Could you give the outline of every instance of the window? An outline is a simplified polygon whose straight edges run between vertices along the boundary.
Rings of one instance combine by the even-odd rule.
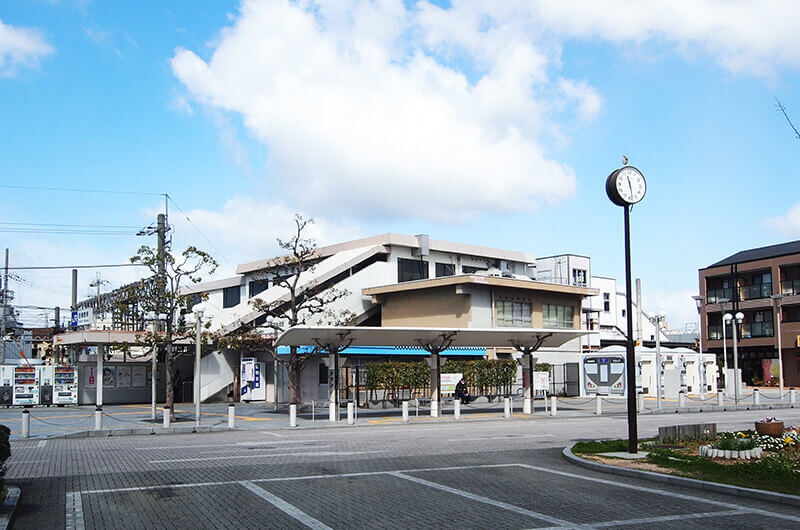
[[[497,325],[503,327],[531,327],[532,323],[531,316],[531,302],[519,302],[503,300],[497,300]]]
[[[323,363],[325,362],[320,362],[318,366],[318,384],[325,385],[329,384],[329,368]]]
[[[603,302],[604,312],[610,312],[610,293],[603,293]]]
[[[462,273],[465,274],[473,274],[482,271],[486,271],[489,269],[485,268],[477,267],[473,266],[463,265],[462,268]]]
[[[626,315],[626,311],[627,310],[623,309],[621,311],[621,316],[624,318]]]
[[[226,308],[235,306],[239,304],[240,302],[241,291],[240,286],[236,286],[223,289],[223,307]]]
[[[580,269],[573,269],[572,273],[573,279],[573,285],[578,286],[586,286],[586,277],[587,271]]]
[[[429,278],[427,261],[398,258],[398,282],[403,282]]]
[[[269,281],[265,279],[260,280],[254,280],[249,282],[249,297],[251,298],[256,295],[264,291],[269,288]]]
[[[439,263],[437,262],[435,265],[436,278],[437,277],[453,276],[455,273],[455,264]]]
[[[573,306],[558,305],[552,304],[543,304],[543,323],[544,327],[555,328],[573,328],[573,314],[574,310]]]

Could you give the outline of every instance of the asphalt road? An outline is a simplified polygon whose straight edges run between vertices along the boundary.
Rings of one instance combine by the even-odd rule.
[[[22,488],[22,498],[13,522],[13,528],[227,528],[231,527],[396,528],[437,526],[446,528],[641,527],[675,528],[800,527],[798,510],[773,504],[596,473],[568,464],[560,457],[560,449],[571,440],[625,435],[625,418],[613,416],[429,423],[292,430],[284,429],[200,434],[13,441],[7,481]],[[641,436],[654,434],[660,424],[717,422],[721,429],[749,427],[762,411],[640,417]],[[789,424],[800,424],[800,410],[776,411]]]

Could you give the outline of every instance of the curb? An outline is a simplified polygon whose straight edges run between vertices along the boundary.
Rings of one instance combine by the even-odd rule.
[[[652,472],[612,466],[586,460],[575,455],[572,451],[573,444],[563,449],[562,455],[568,462],[591,470],[609,474],[648,480],[659,483],[685,487],[770,502],[784,505],[800,507],[800,496],[779,493],[705,481]]]
[[[7,486],[8,492],[7,496],[0,510],[0,529],[4,530],[8,528],[11,522],[12,517],[19,499],[21,492],[20,488],[12,486]]]
[[[731,404],[721,406],[717,405],[702,405],[690,407],[651,409],[647,409],[637,412],[641,415],[668,414],[685,413],[743,411],[758,410],[787,409],[797,408],[799,404],[781,404],[783,403],[769,404],[770,403],[756,405],[751,403],[740,404],[739,405]]]
[[[167,427],[169,428],[159,427],[125,428],[117,429],[87,430],[58,435],[47,436],[43,439],[69,439],[126,436],[149,435],[182,434],[235,431],[241,429],[231,429],[227,427],[207,426],[199,426],[201,427],[189,426]]]

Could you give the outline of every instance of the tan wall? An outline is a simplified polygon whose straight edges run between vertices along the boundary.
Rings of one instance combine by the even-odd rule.
[[[382,311],[381,318],[383,326],[438,327],[468,327],[471,319],[470,314],[471,297],[467,295],[460,295],[455,293],[453,287],[444,287],[437,289],[430,289],[423,292],[417,292],[390,294],[382,296]]]

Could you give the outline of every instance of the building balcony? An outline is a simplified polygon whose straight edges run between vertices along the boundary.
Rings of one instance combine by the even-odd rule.
[[[770,321],[762,322],[745,322],[740,325],[740,338],[744,339],[770,337],[774,337],[774,323]],[[708,326],[708,340],[723,340],[722,326],[718,324]],[[731,340],[732,336],[733,330],[731,325],[726,325],[725,334],[726,339]]]
[[[707,304],[716,304],[721,299],[732,300],[733,296],[733,289],[729,288],[722,289],[710,290],[707,293]]]
[[[789,296],[800,295],[800,280],[787,280],[781,282],[781,294],[785,296]]]
[[[739,299],[743,301],[767,298],[772,297],[772,288],[771,284],[755,284],[753,285],[744,286],[739,288]]]

